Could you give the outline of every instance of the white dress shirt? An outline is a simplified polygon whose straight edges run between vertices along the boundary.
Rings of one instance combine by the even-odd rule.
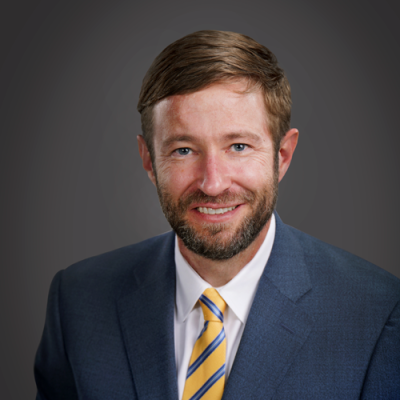
[[[179,249],[176,237],[175,242],[176,286],[176,298],[174,328],[175,348],[179,399],[182,398],[188,366],[193,348],[199,334],[203,328],[204,320],[202,309],[198,302],[200,295],[211,285],[202,279],[191,267],[183,257]],[[216,289],[223,298],[227,305],[224,315],[224,326],[227,344],[226,351],[226,378],[228,377],[240,342],[246,321],[257,289],[259,280],[265,267],[271,252],[275,235],[275,218],[272,214],[269,230],[263,243],[254,257],[234,278],[225,285]]]

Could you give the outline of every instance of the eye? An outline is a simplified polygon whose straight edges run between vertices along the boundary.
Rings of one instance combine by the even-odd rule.
[[[184,156],[190,154],[191,150],[190,148],[180,148],[176,150],[175,150],[177,154]]]
[[[246,144],[242,144],[238,143],[239,144],[233,144],[232,147],[235,152],[240,152],[246,149],[247,147],[247,145]]]

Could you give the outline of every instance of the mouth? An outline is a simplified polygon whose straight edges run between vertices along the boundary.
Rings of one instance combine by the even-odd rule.
[[[196,210],[203,214],[224,214],[237,208],[239,206],[234,206],[230,207],[224,208],[219,208],[213,209],[215,208],[201,207],[197,207]]]

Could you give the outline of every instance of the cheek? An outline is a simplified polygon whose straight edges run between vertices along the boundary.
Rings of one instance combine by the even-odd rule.
[[[237,184],[246,188],[256,189],[264,186],[266,182],[270,182],[273,178],[274,168],[274,161],[269,157],[254,156],[250,158],[241,160],[238,162],[232,165],[232,173],[233,179]]]
[[[158,178],[161,185],[168,189],[169,193],[174,193],[179,197],[193,181],[193,171],[182,163],[173,164],[169,163],[161,163],[157,171]]]

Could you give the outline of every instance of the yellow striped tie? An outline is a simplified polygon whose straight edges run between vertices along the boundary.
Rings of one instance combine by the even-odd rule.
[[[226,306],[225,302],[216,290],[208,287],[200,297],[199,301],[203,311],[205,323],[204,327],[197,340],[193,349],[190,361],[182,400],[220,400],[223,394],[225,382],[226,339],[223,324],[223,316]]]

